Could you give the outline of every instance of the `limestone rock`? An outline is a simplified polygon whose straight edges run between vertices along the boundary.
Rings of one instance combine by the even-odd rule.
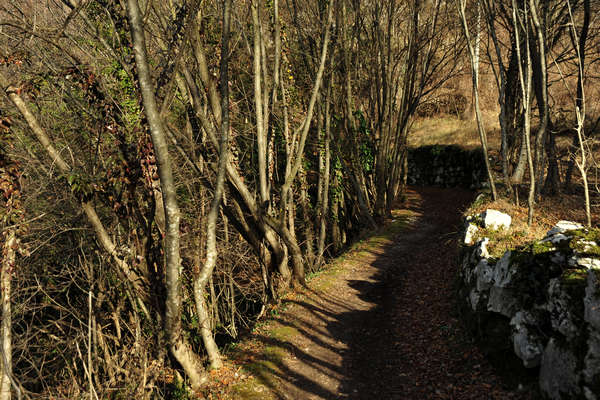
[[[524,311],[518,311],[511,320],[510,324],[513,328],[513,346],[515,354],[523,361],[523,365],[527,368],[532,368],[540,365],[544,348],[542,340],[538,334],[531,328],[537,326],[538,322],[531,313]]]
[[[487,310],[501,314],[507,317],[511,318],[519,308],[519,304],[515,294],[517,293],[513,289],[504,287],[494,286],[490,289],[489,298],[487,306]]]
[[[542,243],[546,242],[550,242],[554,244],[557,244],[563,241],[566,241],[570,239],[570,238],[562,233],[557,232],[551,235],[547,235],[544,239],[541,240]],[[549,231],[550,232],[553,230]]]
[[[474,249],[473,254],[475,256],[476,260],[484,258],[488,258],[490,257],[489,253],[487,249],[487,245],[489,242],[489,238],[485,237],[477,242]]]
[[[600,272],[592,270],[588,272],[587,283],[584,300],[584,320],[596,331],[600,332]]]
[[[494,274],[493,279],[496,286],[504,287],[508,286],[511,282],[515,273],[515,269],[511,269],[511,263],[512,251],[507,251],[497,263],[494,269]]]
[[[491,257],[487,249],[490,239],[485,237],[475,242],[474,235],[479,227],[503,229],[511,225],[490,222],[490,216],[498,212],[494,210],[488,210],[479,216],[467,218],[463,239],[466,246],[461,248],[461,283],[460,296],[465,299],[469,321],[481,316],[493,320],[510,321],[510,328],[498,332],[498,338],[504,338],[503,344],[511,343],[514,354],[521,359],[526,368],[539,367],[539,385],[543,399],[552,400],[582,399],[591,400],[600,400],[600,245],[600,231],[583,230],[578,232],[568,232],[584,228],[579,224],[567,221],[559,222],[544,239],[505,253],[499,260]],[[485,336],[490,345],[494,345],[491,336]]]
[[[487,300],[487,296],[483,296],[483,293],[474,288],[470,291],[468,300],[471,307],[474,312],[482,311],[480,310],[485,307],[485,301]]]
[[[564,343],[560,343],[553,337],[548,343],[542,357],[539,380],[540,388],[543,395],[547,398],[553,400],[562,400],[573,399],[580,395],[582,391],[579,385],[579,374],[577,370],[577,357],[567,347]]]
[[[494,266],[492,274],[492,279],[493,285],[490,289],[487,310],[499,313],[511,318],[518,309],[518,301],[514,294],[516,294],[513,288],[513,280],[516,274],[516,269],[511,267],[511,261],[512,251],[507,251],[499,261]]]
[[[482,291],[489,290],[492,285],[493,281],[493,269],[490,265],[487,259],[482,259],[476,266],[474,270],[474,275],[476,278],[476,287],[478,291]]]
[[[468,222],[467,228],[465,232],[464,239],[464,244],[469,245],[473,244],[473,240],[474,236],[478,230],[478,227],[474,224],[470,222]]]
[[[496,210],[488,209],[480,215],[483,221],[484,228],[489,228],[497,230],[500,229],[508,229],[511,224],[511,216]]]
[[[590,333],[588,341],[588,350],[584,362],[584,368],[582,372],[584,383],[584,395],[587,400],[598,400],[600,393],[600,333],[594,330]]]
[[[590,269],[600,270],[600,259],[589,257],[582,257],[575,255],[569,259],[569,265],[575,267],[579,267],[583,268]]]
[[[579,328],[576,322],[577,317],[575,317],[573,307],[574,309],[573,301],[570,296],[562,285],[559,279],[557,278],[551,280],[548,286],[548,301],[545,307],[550,313],[551,317],[551,324],[553,329],[561,333],[569,340],[573,340],[579,335]]]
[[[547,232],[546,237],[548,237],[554,235],[558,233],[563,233],[569,230],[582,229],[583,225],[580,224],[575,222],[563,220],[561,220],[552,228]]]

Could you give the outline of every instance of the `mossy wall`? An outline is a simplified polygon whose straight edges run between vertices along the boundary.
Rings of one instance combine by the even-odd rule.
[[[473,189],[482,187],[486,181],[485,162],[481,149],[471,150],[466,150],[455,145],[442,146],[438,145],[432,145],[409,149],[408,154],[407,180],[409,185],[424,186],[455,187],[469,188]]]
[[[463,319],[490,354],[502,354],[508,360],[512,357],[521,367],[533,372],[537,378],[542,398],[556,400],[577,399],[600,400],[600,231],[593,229],[566,230],[554,228],[543,239],[509,251],[499,258],[490,257],[486,247],[490,241],[485,238],[472,245],[461,246],[458,296]],[[478,230],[476,217],[467,222],[466,230]]]

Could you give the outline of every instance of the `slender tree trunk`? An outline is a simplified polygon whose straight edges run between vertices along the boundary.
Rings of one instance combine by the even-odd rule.
[[[228,161],[229,125],[229,80],[228,73],[231,0],[223,0],[223,27],[221,47],[220,81],[221,101],[221,131],[219,147],[219,157],[216,182],[214,189],[214,194],[207,217],[206,236],[206,258],[203,266],[194,284],[195,300],[203,341],[213,369],[218,369],[222,367],[221,357],[217,346],[214,340],[211,323],[205,300],[205,291],[206,285],[212,274],[216,264],[217,255],[216,238],[216,226],[225,185],[226,169]]]
[[[201,360],[192,349],[185,336],[181,324],[181,318],[180,269],[181,263],[179,238],[180,212],[177,201],[175,185],[167,143],[162,120],[156,103],[154,86],[152,82],[147,57],[142,18],[137,0],[128,0],[127,5],[138,79],[144,106],[156,155],[165,211],[166,234],[164,242],[166,281],[165,328],[171,351],[176,360],[180,363],[194,388],[200,387],[207,379]]]
[[[327,218],[329,210],[328,208],[329,198],[331,153],[330,152],[331,119],[330,102],[333,80],[333,69],[331,69],[330,81],[327,90],[325,98],[325,112],[324,114],[325,128],[322,138],[323,142],[323,149],[320,149],[320,164],[319,182],[321,194],[319,201],[320,206],[319,215],[319,234],[317,252],[318,259],[317,264],[319,267],[323,262],[323,254],[325,249],[325,245],[327,233]]]
[[[581,36],[578,38],[570,1],[567,2],[571,25],[572,42],[577,54],[578,78],[577,96],[575,100],[576,110],[576,119],[577,123],[576,132],[577,141],[579,145],[580,160],[573,159],[582,177],[584,189],[586,220],[587,226],[591,228],[591,212],[589,190],[589,186],[587,174],[588,165],[587,164],[587,158],[589,150],[586,147],[584,128],[586,116],[586,100],[584,86],[585,48],[589,26],[590,18],[590,0],[584,0],[584,24],[582,28]]]
[[[542,186],[544,175],[544,147],[548,133],[549,121],[548,86],[546,51],[545,28],[546,22],[545,13],[540,16],[540,7],[539,0],[529,0],[532,19],[535,30],[537,49],[534,53],[533,66],[535,68],[534,77],[535,90],[540,117],[540,121],[535,138],[535,169],[537,178],[536,189],[538,196]]]
[[[0,275],[0,286],[2,306],[1,337],[0,384],[0,400],[11,400],[12,358],[12,339],[11,335],[12,331],[11,288],[12,277],[16,261],[16,252],[14,248],[16,247],[17,237],[14,229],[9,229],[2,233],[5,238],[1,256],[2,260]]]
[[[461,19],[464,34],[466,39],[471,61],[472,71],[473,91],[475,103],[475,110],[479,134],[489,182],[492,193],[493,199],[497,200],[497,194],[491,165],[489,160],[487,144],[487,138],[480,109],[478,84],[479,82],[479,73],[478,69],[479,63],[479,39],[480,35],[479,22],[475,42],[475,50],[472,44],[466,17],[465,13],[466,1],[464,0],[459,0],[458,8]],[[478,2],[478,20],[479,21],[480,8]]]
[[[303,223],[305,244],[304,245],[305,251],[304,253],[307,259],[309,271],[313,268],[315,262],[314,245],[314,221],[311,217],[311,208],[310,201],[308,197],[308,183],[306,177],[306,173],[302,167],[300,172],[299,172],[300,198],[302,209]]]
[[[530,43],[526,26],[528,19],[528,8],[526,2],[523,6],[523,18],[519,15],[521,11],[517,7],[516,0],[512,0],[513,25],[515,30],[519,71],[519,78],[522,94],[524,124],[523,131],[523,139],[526,145],[527,161],[529,168],[530,180],[530,184],[528,200],[528,226],[530,227],[533,222],[536,183],[535,172],[530,142],[530,108],[532,85],[533,75],[531,58]],[[519,34],[521,28],[524,31],[526,36],[524,42],[526,47],[524,55],[520,46],[520,41]]]
[[[584,0],[584,18],[581,32],[578,38],[576,30],[572,29],[571,36],[573,47],[577,50],[578,63],[582,69],[585,65],[587,36],[589,32],[589,28],[591,17],[590,0]],[[576,163],[575,156],[571,155],[565,176],[565,188],[568,189],[571,185],[573,171]],[[580,110],[583,110],[583,98],[584,94],[583,87],[582,76],[578,72],[578,77],[576,105]],[[579,136],[577,133],[573,138],[572,148],[581,148],[581,144],[579,140]],[[569,12],[571,11],[570,1],[568,4]],[[585,114],[583,114],[584,120],[585,118]]]
[[[339,173],[336,171],[333,178],[333,187],[331,217],[331,227],[332,241],[333,249],[335,254],[339,254],[342,248],[342,242],[341,223],[340,219],[339,206],[341,199],[341,193],[342,189],[337,175]]]
[[[261,65],[261,25],[259,13],[259,4],[258,0],[252,0],[251,9],[253,28],[253,64],[254,86],[254,96],[256,123],[256,133],[257,147],[259,186],[261,205],[264,208],[269,199],[267,188],[267,131],[264,122],[262,79],[263,73]]]

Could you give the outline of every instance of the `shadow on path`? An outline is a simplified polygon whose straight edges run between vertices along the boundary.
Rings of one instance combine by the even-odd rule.
[[[398,219],[410,219],[410,225],[396,234],[391,241],[376,235],[344,256],[342,271],[333,276],[316,279],[298,297],[287,300],[287,310],[276,316],[267,333],[259,330],[253,339],[259,344],[255,351],[243,350],[252,371],[272,396],[260,395],[261,389],[256,389],[258,398],[299,399],[510,399],[524,398],[519,394],[505,389],[489,364],[463,332],[453,312],[452,286],[456,275],[456,235],[461,223],[460,215],[472,199],[473,193],[456,189],[415,188],[408,191],[408,199],[404,210],[397,210],[393,216]]]

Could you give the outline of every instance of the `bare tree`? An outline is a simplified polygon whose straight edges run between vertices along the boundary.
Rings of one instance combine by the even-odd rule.
[[[493,199],[497,200],[497,194],[492,169],[490,164],[488,152],[487,137],[483,123],[483,119],[481,113],[479,97],[479,45],[481,30],[479,21],[480,19],[481,7],[479,1],[477,3],[477,30],[474,45],[472,42],[465,11],[466,7],[466,0],[458,0],[457,5],[463,28],[471,63],[472,79],[475,111],[479,135],[482,146],[482,150],[485,162],[488,179],[492,193]]]
[[[533,74],[532,68],[528,23],[528,5],[524,3],[522,12],[518,7],[515,0],[512,0],[512,5],[513,25],[515,30],[517,51],[519,70],[519,80],[521,89],[523,108],[523,138],[526,147],[530,178],[530,184],[528,200],[528,227],[533,223],[535,195],[535,186],[536,182],[534,166],[531,148],[530,127],[530,110]],[[525,32],[525,50],[520,47],[520,32]]]
[[[487,25],[489,34],[492,40],[496,58],[495,63],[491,61],[490,64],[494,72],[498,89],[498,103],[500,107],[500,112],[498,116],[501,132],[501,141],[502,167],[504,180],[506,185],[510,186],[509,158],[507,116],[506,107],[507,107],[505,99],[507,95],[507,70],[502,55],[502,49],[496,31],[496,2],[489,0],[484,0],[483,4],[486,17]]]
[[[589,27],[590,11],[590,0],[584,0],[584,24],[581,35],[578,39],[576,27],[570,0],[567,1],[571,26],[572,43],[575,49],[577,62],[577,95],[575,100],[576,130],[576,138],[579,145],[580,158],[575,160],[575,162],[582,177],[584,192],[586,219],[587,226],[591,228],[591,212],[590,205],[589,186],[587,172],[589,166],[587,158],[590,151],[587,147],[588,144],[586,140],[584,127],[586,116],[586,100],[584,87],[585,49],[586,39]]]
[[[7,139],[9,133],[10,119],[0,116],[0,193],[2,194],[0,202],[2,209],[0,213],[0,235],[2,245],[0,257],[1,261],[0,268],[1,310],[0,341],[0,400],[10,400],[12,396],[12,390],[16,391],[18,400],[22,398],[22,392],[13,375],[12,304],[12,281],[16,271],[18,252],[25,253],[21,241],[21,237],[25,231],[23,205],[21,199],[21,172],[18,164],[9,158],[4,147],[10,143]]]
[[[155,91],[149,69],[143,21],[137,0],[128,0],[127,5],[130,27],[132,35],[138,80],[156,154],[165,212],[165,238],[164,242],[167,297],[165,303],[165,329],[168,339],[171,352],[184,369],[193,387],[198,389],[207,379],[200,358],[192,349],[185,336],[181,324],[181,287],[180,268],[181,264],[180,247],[180,212],[178,204],[170,157],[162,119],[155,98]]]
[[[229,116],[229,40],[230,32],[231,0],[223,0],[223,29],[221,43],[220,80],[221,102],[221,133],[219,147],[219,156],[218,167],[213,199],[207,216],[206,231],[206,257],[205,262],[194,284],[194,293],[201,331],[205,347],[211,361],[211,368],[221,368],[222,363],[218,348],[215,342],[205,299],[205,287],[215,267],[217,258],[216,235],[216,224],[225,187],[226,168],[228,160],[229,132],[230,127]]]

